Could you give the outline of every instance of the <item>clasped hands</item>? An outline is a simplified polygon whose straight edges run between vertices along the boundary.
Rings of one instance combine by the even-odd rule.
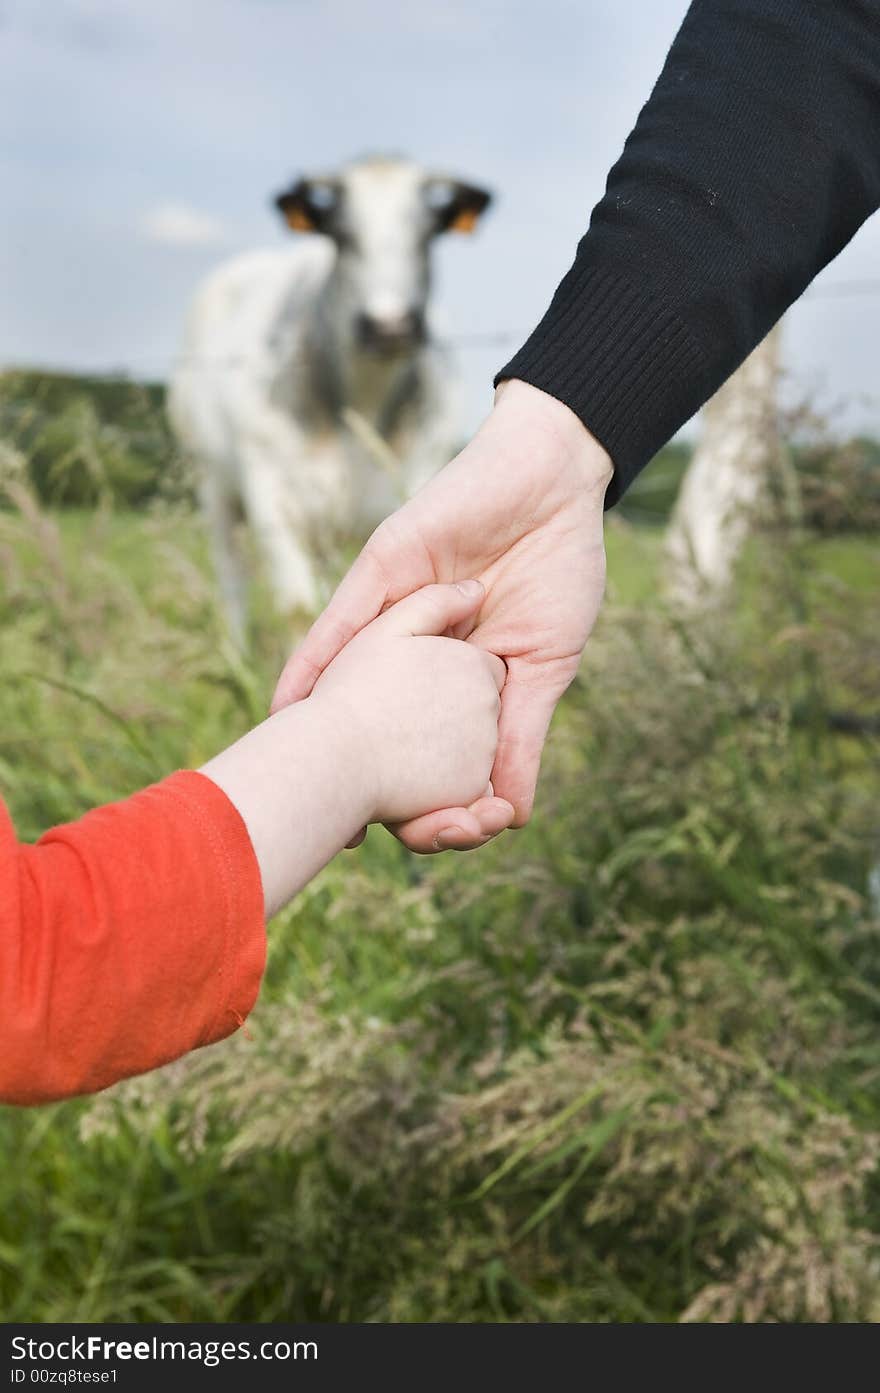
[[[501,690],[495,757],[487,790],[466,805],[444,808],[388,826],[409,849],[423,853],[476,848],[509,826],[523,826],[531,815],[543,746],[554,707],[572,680],[601,604],[604,585],[603,503],[612,468],[608,455],[569,408],[530,385],[511,379],[498,388],[493,409],[465,450],[375,531],[281,675],[272,704],[273,712],[309,696],[324,674],[330,680],[335,659],[378,615],[410,594],[432,584],[476,580],[468,614],[445,631],[503,660],[493,671]]]

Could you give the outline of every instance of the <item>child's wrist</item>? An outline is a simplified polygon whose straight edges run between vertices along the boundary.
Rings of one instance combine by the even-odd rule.
[[[373,767],[373,746],[353,707],[318,691],[298,705],[307,709],[315,730],[314,737],[320,748],[328,753],[328,766],[338,778],[340,797],[350,809],[355,831],[375,820],[379,794],[378,780]]]

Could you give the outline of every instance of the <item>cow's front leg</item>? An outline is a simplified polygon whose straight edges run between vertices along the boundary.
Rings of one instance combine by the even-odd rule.
[[[205,468],[199,486],[199,498],[203,516],[205,520],[224,613],[230,634],[237,647],[244,648],[246,628],[246,571],[235,529],[236,515],[236,501],[215,473]]]
[[[312,617],[319,609],[319,589],[312,559],[309,553],[305,511],[292,489],[290,476],[281,472],[279,465],[252,450],[248,452],[242,472],[242,490],[247,518],[253,531],[267,571],[267,576],[276,607],[285,616],[302,613]]]

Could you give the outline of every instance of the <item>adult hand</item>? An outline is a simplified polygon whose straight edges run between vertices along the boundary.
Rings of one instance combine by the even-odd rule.
[[[599,609],[604,587],[603,501],[612,472],[610,458],[573,413],[554,398],[516,379],[500,385],[492,412],[463,451],[408,502],[379,526],[283,671],[273,701],[272,711],[308,696],[319,675],[345,645],[384,608],[424,585],[470,577],[481,579],[487,595],[478,617],[453,631],[506,660],[508,672],[502,695],[498,751],[488,795],[466,809],[446,809],[392,828],[412,851],[474,848],[509,825],[523,826],[530,816],[546,732],[556,704],[572,680]]]

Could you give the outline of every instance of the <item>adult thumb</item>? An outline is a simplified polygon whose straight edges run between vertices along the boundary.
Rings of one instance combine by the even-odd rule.
[[[485,589],[478,580],[468,579],[453,583],[428,585],[410,594],[386,611],[375,623],[394,633],[416,635],[440,635],[474,615],[485,598]]]

